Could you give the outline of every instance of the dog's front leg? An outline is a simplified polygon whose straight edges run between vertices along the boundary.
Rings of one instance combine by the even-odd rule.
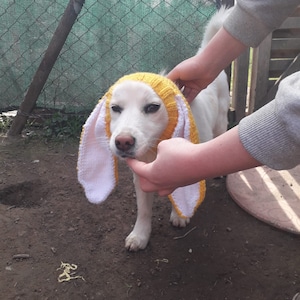
[[[136,194],[137,202],[137,217],[136,222],[132,231],[127,237],[125,241],[125,247],[130,251],[137,251],[146,247],[150,238],[151,230],[152,213],[153,197],[153,193],[146,193],[141,190],[139,182],[139,178],[134,173],[134,182]]]

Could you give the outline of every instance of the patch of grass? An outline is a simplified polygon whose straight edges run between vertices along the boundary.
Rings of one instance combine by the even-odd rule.
[[[27,121],[26,125],[22,133],[28,137],[41,137],[47,140],[53,139],[58,140],[66,139],[70,138],[79,139],[81,133],[82,127],[88,117],[88,113],[67,113],[63,110],[40,109],[36,109],[30,116]],[[10,127],[13,122],[14,114],[1,113],[0,116],[0,134],[6,134],[9,130]]]
[[[42,126],[43,131],[42,135],[47,138],[54,138],[58,139],[71,138],[79,138],[81,133],[82,127],[87,117],[85,115],[77,114],[70,114],[59,111],[53,114],[53,116],[48,119],[46,119]]]
[[[8,130],[11,125],[12,121],[12,118],[10,117],[8,117],[0,115],[0,134],[5,134]]]

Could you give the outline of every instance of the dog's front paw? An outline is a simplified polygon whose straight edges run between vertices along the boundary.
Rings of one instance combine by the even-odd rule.
[[[185,227],[190,223],[190,219],[188,218],[181,218],[174,209],[173,209],[170,216],[170,221],[174,227]]]
[[[140,250],[145,249],[148,243],[150,236],[151,235],[142,234],[138,234],[133,231],[127,236],[127,237],[125,241],[125,248],[130,251],[136,251]]]

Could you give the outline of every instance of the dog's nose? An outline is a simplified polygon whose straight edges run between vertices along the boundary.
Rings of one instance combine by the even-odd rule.
[[[115,139],[115,144],[118,150],[125,152],[131,149],[135,144],[135,138],[128,134],[119,134]]]

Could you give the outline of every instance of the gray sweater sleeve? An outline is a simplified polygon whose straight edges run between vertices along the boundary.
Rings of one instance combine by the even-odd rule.
[[[275,99],[257,111],[241,120],[239,127],[239,134],[241,142],[247,151],[257,160],[273,169],[279,170],[292,168],[300,164],[300,72],[296,72],[283,80],[280,84]]]
[[[232,13],[228,17],[224,23],[224,28],[233,36],[247,46],[257,47],[264,38],[271,32],[280,26],[283,22],[295,9],[300,4],[300,0],[237,0],[237,2],[233,9]]]

